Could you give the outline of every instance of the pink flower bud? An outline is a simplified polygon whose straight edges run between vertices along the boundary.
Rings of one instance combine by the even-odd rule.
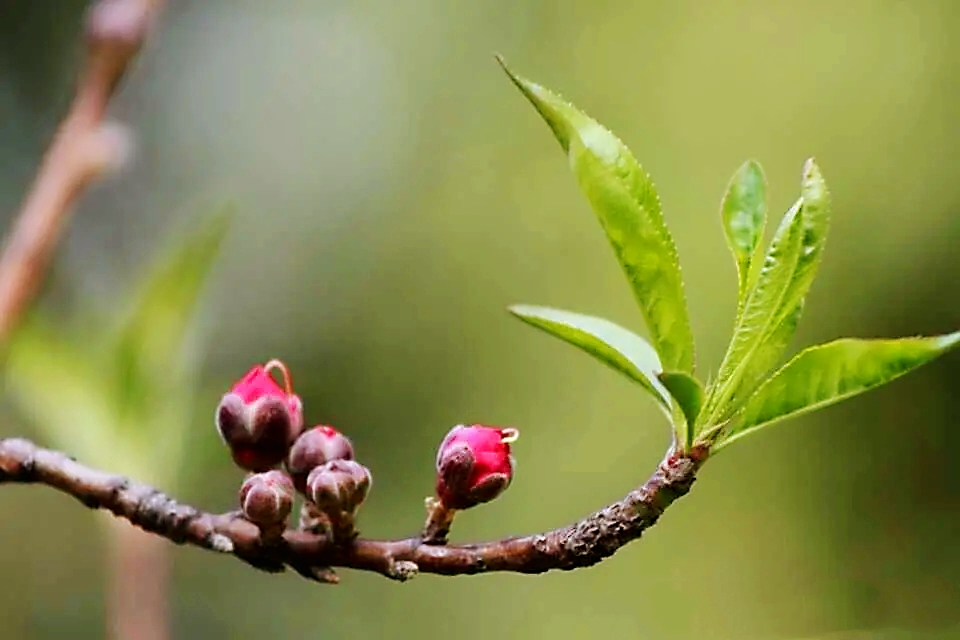
[[[273,360],[264,365],[255,366],[223,396],[217,410],[216,423],[220,436],[229,447],[235,463],[243,469],[256,472],[269,470],[284,460],[291,446],[302,430],[303,421],[301,400],[293,391],[288,369],[281,361]],[[277,368],[283,376],[284,386],[280,386],[270,373]]]
[[[333,460],[353,460],[354,454],[352,444],[349,439],[331,426],[320,425],[306,431],[299,436],[291,448],[286,461],[286,467],[293,479],[295,487],[302,493],[306,493],[306,483],[308,475],[313,469]]]
[[[309,473],[306,483],[306,493],[308,498],[320,509],[326,512],[341,512],[351,514],[364,502],[372,483],[372,478],[368,469],[358,462],[351,460],[335,459],[315,468]]]
[[[490,427],[479,425],[466,426],[458,425],[449,432],[440,445],[436,461],[437,474],[436,481],[436,491],[441,504],[447,509],[465,509],[492,500],[501,494],[511,483],[516,463],[511,455],[510,445],[518,436],[517,429]]]
[[[266,472],[250,475],[244,482],[240,490],[240,502],[243,513],[247,519],[262,527],[284,524],[292,508],[294,489],[291,479],[279,469]]]

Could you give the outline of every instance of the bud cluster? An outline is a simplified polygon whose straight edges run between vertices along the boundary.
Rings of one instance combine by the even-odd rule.
[[[265,538],[277,538],[283,532],[291,509],[295,490],[306,499],[300,525],[324,530],[340,538],[354,536],[354,519],[370,488],[372,480],[369,470],[354,460],[353,446],[349,439],[332,427],[323,425],[304,430],[302,401],[293,391],[289,371],[283,362],[273,360],[264,365],[255,366],[223,396],[216,412],[216,426],[234,461],[240,468],[252,472],[243,483],[239,497],[242,510],[246,518],[258,526]],[[282,385],[272,376],[274,371],[281,373]],[[286,470],[277,469],[282,464]]]
[[[332,426],[320,425],[304,430],[303,403],[294,392],[288,367],[277,359],[249,370],[222,398],[216,411],[216,426],[236,465],[250,473],[241,487],[239,498],[244,516],[259,527],[264,541],[281,539],[297,492],[305,499],[300,516],[300,529],[326,534],[339,543],[355,537],[355,518],[373,483],[369,469],[356,461],[351,441]],[[493,500],[507,489],[513,478],[515,464],[510,445],[519,437],[516,429],[477,425],[456,425],[442,440],[436,458],[435,496],[427,499],[428,517],[421,539],[428,544],[445,544],[455,512]],[[281,382],[273,376],[279,371]]]

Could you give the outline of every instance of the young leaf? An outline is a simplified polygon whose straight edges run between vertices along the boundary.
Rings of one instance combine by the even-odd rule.
[[[803,301],[794,308],[793,313],[782,319],[773,330],[761,343],[754,354],[746,364],[740,384],[733,396],[733,400],[730,404],[730,411],[726,412],[728,416],[744,403],[746,399],[750,397],[772,368],[778,364],[782,356],[795,334],[804,305]]]
[[[728,407],[727,403],[733,397],[749,364],[771,329],[777,312],[793,277],[799,257],[803,235],[803,220],[801,210],[801,201],[798,200],[785,215],[771,243],[756,284],[749,296],[707,401],[705,410],[701,412],[700,426],[707,426],[721,418]]]
[[[202,220],[199,228],[172,246],[170,251],[160,257],[136,290],[130,309],[118,330],[115,351],[116,374],[123,392],[119,401],[127,412],[138,413],[140,404],[149,401],[147,396],[165,393],[160,387],[169,384],[182,375],[184,364],[184,343],[209,271],[213,265],[233,215],[232,208],[217,211]]]
[[[657,377],[663,369],[655,351],[643,338],[620,326],[601,318],[550,308],[525,305],[516,305],[509,308],[510,312],[523,321],[581,349],[600,361],[637,382],[651,394],[669,417],[671,408],[669,393]]]
[[[830,196],[820,171],[812,158],[804,163],[801,182],[801,211],[804,229],[800,253],[794,275],[786,292],[769,331],[747,365],[736,393],[741,398],[748,397],[771,369],[777,365],[786,347],[794,335],[803,309],[805,298],[815,278],[824,247],[829,226],[830,208]]]
[[[684,296],[677,250],[662,215],[659,198],[650,179],[626,146],[607,129],[549,90],[510,71],[502,59],[497,58],[510,78],[545,120],[566,153],[579,185],[593,208],[633,289],[660,359],[669,370],[691,373],[694,365],[694,342]]]
[[[766,223],[766,183],[762,168],[756,161],[750,160],[742,165],[733,176],[728,186],[721,205],[721,216],[726,239],[735,259],[738,277],[738,312],[742,310],[747,297],[751,262],[756,257],[757,251]]]
[[[34,424],[51,446],[65,449],[89,463],[117,471],[117,450],[112,431],[116,416],[109,398],[108,385],[97,365],[96,358],[61,329],[49,325],[37,314],[33,314],[18,329],[12,338],[5,363],[5,388],[24,416]]]
[[[679,372],[662,372],[658,377],[681,409],[687,425],[686,433],[692,434],[692,430],[703,404],[704,398],[704,391],[699,381],[691,375]]]
[[[801,202],[804,231],[800,255],[794,276],[778,312],[778,322],[796,312],[796,308],[805,298],[816,276],[829,228],[831,203],[830,195],[820,170],[812,158],[806,161],[803,168],[801,182]]]
[[[86,463],[123,475],[135,476],[153,484],[166,485],[170,469],[158,455],[158,449],[167,446],[165,442],[152,442],[141,432],[117,433],[118,415],[111,381],[104,375],[100,353],[88,348],[94,339],[45,324],[38,314],[19,328],[11,343],[5,366],[6,387],[24,417],[32,422],[52,446],[68,451]]]
[[[843,339],[809,348],[800,353],[763,384],[747,402],[732,428],[714,448],[724,446],[762,427],[786,418],[800,415],[835,403],[891,381],[955,348],[960,342],[960,331],[937,337],[930,337],[877,340]]]

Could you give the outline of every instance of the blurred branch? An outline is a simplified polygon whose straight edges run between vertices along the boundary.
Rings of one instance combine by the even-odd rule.
[[[289,528],[277,542],[263,542],[258,527],[237,513],[212,514],[181,504],[152,487],[83,466],[62,453],[38,447],[25,439],[0,440],[0,483],[35,483],[48,485],[77,498],[88,507],[106,509],[137,526],[175,542],[235,555],[260,570],[279,573],[289,566],[306,577],[323,582],[337,581],[327,567],[342,567],[370,571],[401,581],[422,573],[460,575],[499,571],[540,573],[555,569],[568,570],[591,566],[614,554],[621,547],[642,535],[676,499],[688,493],[707,451],[696,449],[684,456],[669,452],[648,481],[622,499],[574,524],[541,534],[472,545],[427,545],[418,537],[392,541],[359,539],[334,545],[326,536]]]
[[[89,11],[85,27],[86,52],[73,101],[44,157],[34,182],[27,194],[0,256],[0,345],[5,341],[35,294],[43,278],[64,224],[69,217],[77,200],[94,179],[122,162],[129,144],[126,133],[120,126],[104,121],[105,112],[121,78],[142,45],[147,31],[161,2],[157,0],[100,0]]]

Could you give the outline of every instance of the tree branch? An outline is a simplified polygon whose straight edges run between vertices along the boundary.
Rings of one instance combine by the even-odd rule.
[[[74,98],[44,157],[34,182],[26,196],[0,257],[0,344],[4,343],[39,287],[64,225],[80,196],[96,177],[122,161],[127,145],[126,134],[119,126],[104,122],[106,109],[122,76],[142,44],[154,14],[161,3],[157,0],[100,0],[89,11],[85,28],[87,50]]]
[[[336,545],[325,536],[289,528],[277,542],[265,543],[257,527],[237,513],[212,514],[181,504],[152,487],[83,466],[62,453],[38,447],[25,439],[0,440],[0,483],[42,483],[73,496],[90,508],[104,508],[144,529],[180,544],[189,544],[217,552],[231,553],[260,570],[278,572],[289,566],[306,577],[323,582],[336,581],[327,567],[342,567],[370,571],[401,581],[422,573],[460,575],[499,571],[540,573],[555,569],[568,570],[591,566],[608,557],[650,528],[669,505],[689,491],[699,468],[709,452],[699,448],[685,454],[668,453],[648,481],[621,500],[573,524],[541,534],[470,545],[429,545],[418,537],[389,541],[359,539]]]

